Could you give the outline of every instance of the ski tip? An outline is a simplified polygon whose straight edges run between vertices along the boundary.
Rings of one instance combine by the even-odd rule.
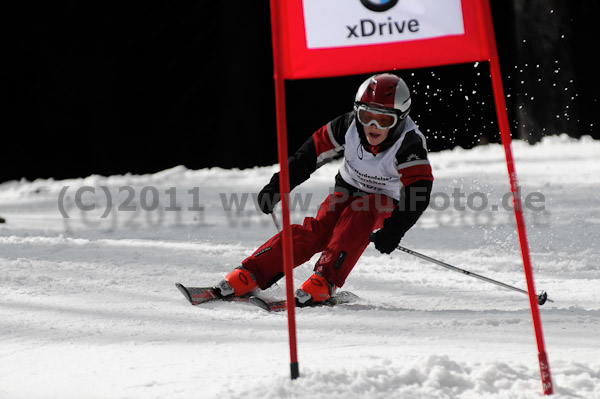
[[[191,295],[187,289],[186,287],[179,283],[175,283],[175,285],[182,294],[184,295],[191,305],[194,305]]]
[[[338,298],[342,303],[350,303],[358,301],[362,298],[350,291],[340,291],[333,296],[334,298]]]
[[[270,307],[265,301],[258,297],[254,296],[253,296],[249,298],[249,302],[256,306],[260,307],[260,308],[269,312],[271,311],[271,308]]]

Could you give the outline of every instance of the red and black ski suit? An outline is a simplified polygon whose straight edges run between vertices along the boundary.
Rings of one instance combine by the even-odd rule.
[[[369,236],[375,229],[383,227],[397,235],[398,240],[414,225],[429,203],[433,179],[431,168],[428,160],[425,138],[409,116],[392,129],[383,143],[375,147],[369,145],[361,125],[355,121],[355,112],[349,112],[334,119],[314,133],[289,160],[290,190],[307,180],[318,167],[334,159],[344,157],[344,161],[336,177],[334,193],[330,194],[321,205],[315,217],[306,217],[302,225],[292,225],[294,267],[306,263],[315,253],[322,253],[313,270],[320,273],[333,285],[341,287],[361,255],[369,244]],[[256,276],[258,286],[263,289],[268,288],[283,276],[282,251],[282,238],[279,232],[241,263],[245,268]],[[261,193],[279,194],[279,177],[277,172]]]

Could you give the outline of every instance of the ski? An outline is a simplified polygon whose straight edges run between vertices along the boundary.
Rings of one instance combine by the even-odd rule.
[[[232,296],[226,297],[222,297],[218,295],[213,287],[187,287],[179,283],[175,284],[178,289],[190,303],[191,305],[195,306],[204,303],[214,301],[239,302],[249,302],[250,295],[238,297]]]
[[[307,307],[316,307],[327,306],[331,307],[333,306],[355,302],[360,299],[357,295],[349,291],[340,291],[325,301],[306,306]],[[285,311],[287,307],[287,300],[273,300],[262,298],[255,296],[250,296],[249,302],[269,312],[278,312]]]
[[[229,302],[237,302],[250,303],[270,312],[278,312],[286,310],[287,303],[286,300],[276,300],[254,296],[250,294],[243,296],[234,296],[222,297],[218,295],[213,287],[187,287],[179,283],[174,284],[192,306],[196,306],[203,303],[218,301]],[[349,291],[340,291],[327,300],[319,303],[306,306],[310,307],[333,306],[355,302],[361,298]]]

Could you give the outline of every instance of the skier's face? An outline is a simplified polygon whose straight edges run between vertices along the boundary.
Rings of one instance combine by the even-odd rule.
[[[380,129],[373,124],[368,126],[363,126],[364,131],[366,136],[366,138],[370,145],[375,146],[381,144],[387,137],[389,133],[389,128],[384,129]]]

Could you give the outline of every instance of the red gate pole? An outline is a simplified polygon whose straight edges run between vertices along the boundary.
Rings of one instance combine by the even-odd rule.
[[[553,385],[545,345],[540,314],[536,292],[523,213],[522,204],[511,143],[510,127],[507,112],[497,49],[489,0],[483,0],[475,3],[481,5],[478,10],[481,16],[480,21],[484,22],[484,29],[479,30],[486,33],[482,44],[487,47],[490,58],[490,69],[497,116],[503,145],[505,153],[513,201],[519,241],[527,284],[531,312],[538,350],[538,358],[544,395],[553,395]]]
[[[286,296],[287,304],[291,379],[299,378],[299,368],[297,356],[297,348],[295,314],[295,302],[293,280],[293,252],[289,210],[289,193],[290,189],[289,181],[287,131],[285,93],[285,81],[283,77],[282,55],[283,43],[282,33],[279,27],[281,12],[281,7],[285,7],[285,1],[270,0],[273,54],[275,90],[278,148],[278,158],[280,166],[280,181],[282,224],[283,256],[284,271],[286,284]]]

